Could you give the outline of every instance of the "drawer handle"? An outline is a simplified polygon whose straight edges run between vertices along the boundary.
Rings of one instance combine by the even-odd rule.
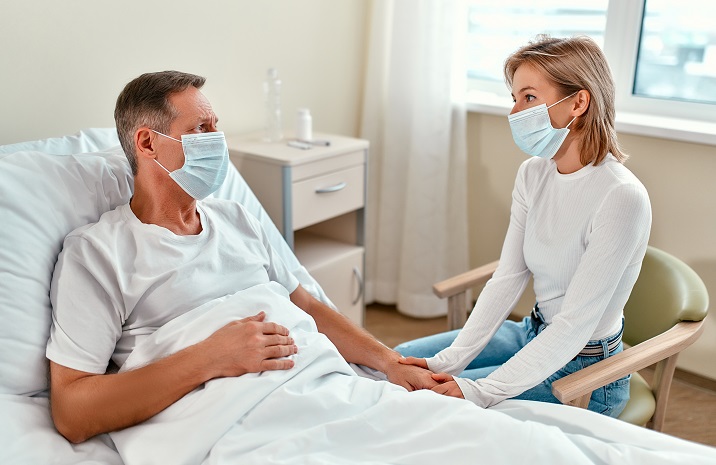
[[[339,191],[343,189],[347,186],[347,182],[340,182],[340,183],[324,188],[320,188],[315,190],[315,193],[320,194],[335,192]]]
[[[352,305],[356,305],[360,300],[363,295],[364,291],[364,284],[361,272],[360,271],[357,267],[353,267],[353,274],[357,281],[359,289],[358,288],[358,293],[354,300],[352,301]]]

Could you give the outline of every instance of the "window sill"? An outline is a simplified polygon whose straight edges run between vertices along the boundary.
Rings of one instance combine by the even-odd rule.
[[[672,118],[625,112],[617,112],[615,125],[618,133],[631,134],[708,145],[716,145],[716,123],[676,118]],[[472,112],[506,117],[511,109],[511,105],[505,105],[504,98],[500,98],[493,94],[472,91],[468,95],[467,111]]]

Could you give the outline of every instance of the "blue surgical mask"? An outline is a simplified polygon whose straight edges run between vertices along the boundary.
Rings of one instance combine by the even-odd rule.
[[[225,180],[228,170],[228,149],[223,132],[213,132],[194,134],[183,134],[179,140],[154,130],[151,130],[157,134],[182,143],[185,160],[182,167],[171,172],[155,159],[156,163],[164,169],[177,184],[193,198],[199,200],[203,199],[217,190]]]
[[[508,120],[510,125],[514,141],[521,150],[529,155],[550,159],[554,156],[566,138],[569,132],[569,127],[576,118],[575,116],[565,128],[556,129],[551,125],[548,109],[575,95],[576,92],[547,107],[543,104],[526,109],[508,116]]]

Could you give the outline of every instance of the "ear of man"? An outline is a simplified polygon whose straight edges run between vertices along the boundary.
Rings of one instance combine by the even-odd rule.
[[[140,127],[135,133],[134,139],[137,157],[140,158],[156,158],[155,138],[156,134],[146,127]]]

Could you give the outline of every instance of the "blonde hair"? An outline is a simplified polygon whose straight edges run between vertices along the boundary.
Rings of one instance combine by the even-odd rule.
[[[562,96],[568,96],[582,90],[589,92],[591,98],[588,108],[573,124],[572,129],[581,135],[580,148],[580,158],[583,165],[591,163],[598,166],[610,152],[619,161],[623,163],[628,157],[619,146],[614,125],[615,115],[615,97],[614,82],[606,58],[598,46],[591,38],[584,36],[568,38],[554,38],[544,35],[538,35],[535,40],[519,49],[506,59],[504,67],[504,74],[507,85],[511,88],[514,75],[517,69],[524,64],[528,64],[539,71],[558,88]]]

